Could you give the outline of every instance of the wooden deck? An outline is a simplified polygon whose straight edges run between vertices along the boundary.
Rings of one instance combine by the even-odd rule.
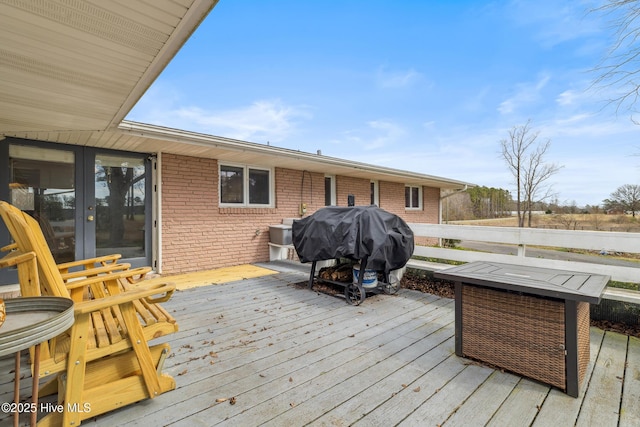
[[[289,284],[306,280],[308,275],[283,262],[262,265],[280,270],[279,274],[180,291],[165,305],[179,321],[180,332],[169,337],[172,353],[164,369],[176,378],[176,390],[85,422],[81,425],[111,426],[115,425],[254,426],[323,426],[439,426],[636,426],[640,424],[640,340],[591,328],[591,363],[579,398],[571,398],[560,391],[530,380],[457,357],[454,353],[454,301],[403,289],[395,296],[373,296],[357,307],[347,305],[343,299],[295,287]],[[12,359],[0,359],[0,401],[12,400]],[[23,380],[26,396],[29,392],[28,378]],[[9,424],[5,415],[0,424]]]

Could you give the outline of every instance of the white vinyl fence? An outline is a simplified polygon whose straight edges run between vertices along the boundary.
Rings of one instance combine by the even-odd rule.
[[[416,245],[414,256],[469,262],[474,261],[489,261],[568,270],[610,275],[613,281],[640,283],[640,262],[637,267],[621,266],[530,257],[526,256],[527,246],[538,246],[571,249],[581,249],[612,252],[640,253],[640,233],[559,230],[547,229],[433,224],[409,223],[416,236],[444,239],[451,239],[517,245],[517,255],[509,255],[435,247],[421,246]]]

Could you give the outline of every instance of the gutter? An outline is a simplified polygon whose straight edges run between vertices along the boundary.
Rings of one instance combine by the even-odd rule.
[[[469,189],[469,185],[465,183],[464,188],[450,193],[446,195],[440,197],[438,220],[438,224],[442,224],[442,201],[450,197],[466,191]],[[442,239],[439,239],[439,244],[442,245]]]
[[[401,177],[406,180],[412,182],[430,181],[434,186],[453,187],[464,186],[465,190],[471,184],[447,178],[369,164],[317,154],[239,140],[195,132],[124,120],[118,127],[119,132],[135,136],[196,145],[233,151],[246,152],[275,156],[297,160],[302,160],[324,165],[328,165],[355,170],[360,170],[377,174],[395,177]]]
[[[461,189],[440,197],[440,199],[441,201],[447,198],[466,191],[469,189],[469,184],[464,184],[464,188]]]

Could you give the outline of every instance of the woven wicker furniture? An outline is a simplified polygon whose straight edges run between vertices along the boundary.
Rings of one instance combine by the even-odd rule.
[[[456,318],[455,322],[456,352],[457,356],[473,358],[546,383],[563,390],[571,396],[577,397],[589,362],[589,303],[598,304],[609,280],[609,276],[488,262],[474,262],[434,273],[435,277],[455,282]]]

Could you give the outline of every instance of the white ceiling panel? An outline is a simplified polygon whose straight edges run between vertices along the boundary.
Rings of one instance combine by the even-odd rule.
[[[102,131],[118,124],[217,2],[217,0],[144,1],[126,0],[50,0],[44,1],[22,0],[0,0],[0,127],[0,134],[46,130],[85,130]]]

